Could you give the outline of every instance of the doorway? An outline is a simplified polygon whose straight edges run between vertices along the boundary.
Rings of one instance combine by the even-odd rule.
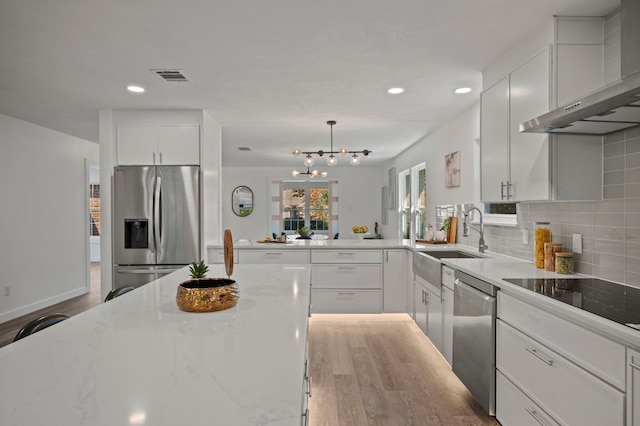
[[[100,250],[101,220],[101,203],[100,180],[100,168],[97,161],[87,161],[87,168],[88,213],[88,289],[90,293],[97,292],[99,295],[101,290],[100,283],[100,263],[101,259]]]

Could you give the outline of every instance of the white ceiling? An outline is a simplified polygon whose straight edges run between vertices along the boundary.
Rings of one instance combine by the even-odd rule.
[[[0,113],[92,141],[98,141],[98,109],[149,108],[206,109],[223,127],[223,165],[243,166],[264,165],[267,156],[271,165],[300,165],[290,153],[295,146],[305,150],[328,150],[330,130],[325,121],[335,119],[334,148],[369,149],[374,152],[362,163],[375,164],[394,156],[479,99],[482,71],[508,49],[555,15],[604,16],[619,6],[619,0],[235,0],[185,0],[181,2],[162,0],[58,0],[54,1],[0,0]],[[149,71],[153,69],[181,69],[190,83],[167,83]],[[126,91],[127,84],[142,84],[148,90],[139,96]],[[469,95],[454,95],[454,88],[467,85],[474,90]],[[404,95],[388,95],[388,87],[405,87]],[[240,152],[237,147],[251,147],[251,152]]]

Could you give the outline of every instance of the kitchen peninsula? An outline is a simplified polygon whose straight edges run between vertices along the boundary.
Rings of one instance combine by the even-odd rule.
[[[122,424],[183,425],[299,425],[306,414],[306,349],[310,294],[310,269],[306,266],[241,265],[235,268],[233,276],[239,287],[240,297],[237,307],[225,311],[206,313],[190,313],[179,311],[175,301],[177,285],[188,278],[187,268],[160,279],[26,338],[0,349],[0,408],[3,425],[118,425]],[[211,265],[208,277],[226,277],[223,265]]]

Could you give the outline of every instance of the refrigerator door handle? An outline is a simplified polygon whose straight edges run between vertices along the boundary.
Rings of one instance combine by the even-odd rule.
[[[153,205],[153,227],[154,245],[154,249],[156,252],[156,259],[160,257],[158,252],[161,245],[160,242],[161,237],[160,232],[160,210],[161,188],[161,177],[157,176],[155,180],[154,196]]]

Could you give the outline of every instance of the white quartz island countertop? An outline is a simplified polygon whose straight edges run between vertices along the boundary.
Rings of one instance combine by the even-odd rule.
[[[238,283],[240,298],[236,307],[224,311],[208,313],[189,313],[178,310],[175,300],[177,285],[189,277],[186,268],[0,349],[0,425],[53,425],[65,426],[80,425],[218,425],[301,425],[310,286],[310,269],[306,266],[237,265],[232,276]],[[208,277],[226,277],[223,265],[211,265]]]

